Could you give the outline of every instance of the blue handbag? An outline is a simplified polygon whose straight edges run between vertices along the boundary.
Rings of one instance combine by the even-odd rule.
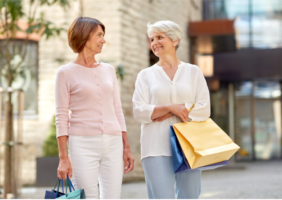
[[[189,170],[209,170],[217,168],[228,164],[228,161],[224,161],[209,165],[201,167],[195,169],[191,169],[187,160],[182,151],[181,147],[175,134],[174,130],[172,126],[170,126],[170,138],[172,151],[173,165],[174,169],[174,173],[177,173]]]
[[[61,196],[65,195],[64,192],[63,184],[63,180],[57,179],[57,181],[53,190],[50,191],[46,190],[44,199],[55,199]],[[59,187],[62,180],[62,192],[59,192]],[[57,190],[56,188],[57,186]]]
[[[79,189],[75,190],[74,186],[73,186],[71,181],[70,180],[68,176],[67,177],[66,190],[66,194],[59,197],[56,199],[86,199],[86,195],[85,194],[84,189]],[[70,193],[67,193],[67,182],[69,185]]]

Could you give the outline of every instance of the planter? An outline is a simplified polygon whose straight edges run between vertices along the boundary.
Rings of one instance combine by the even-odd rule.
[[[36,170],[37,168],[36,175],[36,186],[54,186],[56,182],[57,178],[57,170],[59,162],[59,158],[57,157],[42,157],[40,158],[36,158]]]

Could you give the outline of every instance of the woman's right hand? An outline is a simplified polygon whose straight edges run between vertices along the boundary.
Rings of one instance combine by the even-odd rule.
[[[67,158],[63,159],[60,159],[59,165],[57,171],[57,175],[59,179],[61,179],[66,180],[67,176],[68,175],[71,180],[72,174],[72,168],[70,160]]]
[[[185,106],[185,104],[170,104],[169,107],[169,111],[180,118],[181,118],[181,120],[185,123],[189,122],[188,121],[189,112]]]

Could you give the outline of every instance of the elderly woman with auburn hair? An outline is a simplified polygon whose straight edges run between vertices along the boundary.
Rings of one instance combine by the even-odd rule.
[[[179,198],[198,198],[201,190],[201,170],[185,171],[174,175],[172,155],[170,140],[170,126],[176,123],[191,121],[203,121],[209,118],[210,112],[210,102],[209,91],[204,76],[198,67],[194,65],[180,61],[177,57],[176,52],[180,44],[182,36],[182,32],[178,24],[171,21],[159,21],[153,24],[148,24],[148,35],[151,41],[151,48],[153,52],[160,59],[157,63],[149,68],[142,70],[137,77],[133,99],[133,111],[135,120],[141,123],[141,154],[142,164],[145,175],[149,198],[174,199],[175,195]],[[191,113],[187,111],[195,102],[195,107]]]
[[[67,174],[71,177],[75,188],[84,188],[87,198],[98,198],[98,184],[99,182],[100,198],[110,198],[115,199],[120,198],[121,188],[123,173],[127,173],[133,170],[134,162],[128,141],[126,127],[119,94],[117,81],[115,73],[115,68],[109,64],[96,61],[95,55],[101,53],[103,46],[106,42],[104,38],[105,32],[105,26],[97,19],[86,17],[78,17],[72,24],[68,30],[68,42],[73,51],[78,54],[75,60],[58,68],[55,90],[57,138],[59,149],[59,156],[60,160],[58,168],[58,178],[65,179]],[[68,144],[68,154],[67,151],[67,142]],[[70,117],[69,110],[71,111]]]

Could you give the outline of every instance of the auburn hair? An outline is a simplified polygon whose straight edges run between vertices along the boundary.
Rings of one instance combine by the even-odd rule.
[[[67,33],[68,35],[68,41],[69,45],[75,53],[79,53],[84,49],[85,45],[92,33],[96,31],[99,25],[101,27],[105,34],[105,27],[103,23],[102,23],[98,20],[94,18],[86,17],[79,17],[75,19],[69,28]]]

